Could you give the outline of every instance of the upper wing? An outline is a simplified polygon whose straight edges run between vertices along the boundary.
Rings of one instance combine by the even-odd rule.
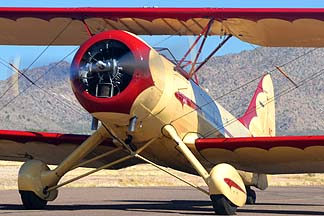
[[[224,162],[234,165],[236,168],[251,172],[272,174],[287,173],[301,173],[324,172],[324,136],[289,136],[285,137],[259,137],[237,138],[211,138],[197,139],[195,144],[196,148],[205,159],[213,164]]]
[[[63,161],[68,155],[88,137],[87,135],[81,135],[63,134],[55,133],[33,132],[6,130],[0,130],[0,160],[21,161],[25,161],[29,159],[35,159],[43,161],[47,164],[56,165]],[[93,150],[84,160],[93,158],[94,157],[117,148],[113,143],[112,139],[108,139]],[[90,163],[84,166],[86,167],[98,167],[122,157],[128,155],[128,153],[121,150],[115,152],[112,154],[99,160]],[[130,166],[139,163],[139,160],[135,159],[131,159],[110,168],[120,168]]]
[[[107,30],[114,29],[126,30],[138,35],[198,35],[212,18],[214,21],[209,33],[211,35],[220,35],[231,34],[246,42],[266,46],[285,46],[308,47],[324,47],[324,9],[244,9],[222,8],[0,8],[0,44],[15,45],[78,45],[84,42],[89,36],[89,31],[94,34]]]

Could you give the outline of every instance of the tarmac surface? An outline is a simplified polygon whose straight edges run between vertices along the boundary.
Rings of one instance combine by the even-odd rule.
[[[124,216],[128,215],[135,216],[139,215],[143,216],[148,215],[214,215],[209,197],[189,187],[143,187],[135,188],[124,187],[122,188],[62,188],[59,193],[59,197],[54,201],[49,203],[45,210],[25,210],[21,204],[19,193],[14,190],[0,191],[0,215],[51,215],[55,216],[62,215],[67,216],[71,215],[75,216],[84,215],[113,215]],[[257,191],[257,205],[248,205],[238,209],[237,215],[324,215],[324,187],[311,187],[273,187],[269,188],[265,191]]]

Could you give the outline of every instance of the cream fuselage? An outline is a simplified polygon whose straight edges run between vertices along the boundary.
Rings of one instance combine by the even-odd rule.
[[[149,68],[154,84],[142,92],[136,99],[132,105],[130,113],[126,114],[111,112],[96,112],[91,114],[106,124],[113,128],[114,133],[121,139],[125,139],[129,135],[128,128],[130,118],[137,116],[137,122],[135,131],[130,134],[133,136],[133,144],[139,147],[148,141],[153,138],[159,138],[142,153],[147,157],[160,164],[180,170],[195,173],[191,166],[177,149],[177,146],[172,139],[165,136],[162,131],[163,127],[168,124],[172,124],[176,129],[179,135],[207,169],[211,169],[214,165],[204,159],[195,148],[195,140],[199,137],[224,137],[251,136],[249,130],[239,121],[219,104],[213,100],[206,92],[193,81],[186,78],[178,72],[174,70],[175,65],[157,52],[152,48],[149,54]]]

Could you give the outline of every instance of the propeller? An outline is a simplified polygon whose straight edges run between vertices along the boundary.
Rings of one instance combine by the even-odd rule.
[[[125,89],[130,82],[132,78],[135,68],[135,62],[134,57],[132,53],[126,45],[116,40],[111,39],[107,39],[96,43],[89,48],[84,55],[80,63],[80,78],[86,90],[92,95],[98,97],[112,97],[118,94]]]

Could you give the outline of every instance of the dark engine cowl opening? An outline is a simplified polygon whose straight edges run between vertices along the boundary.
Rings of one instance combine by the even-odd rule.
[[[137,97],[146,89],[154,85],[150,70],[149,59],[151,47],[134,34],[125,31],[117,30],[112,30],[99,33],[91,37],[81,45],[74,57],[71,66],[71,83],[72,89],[76,97],[82,106],[90,113],[101,112],[111,112],[129,114],[132,106]]]
[[[93,96],[107,98],[115,96],[122,92],[129,84],[132,78],[134,72],[134,68],[128,67],[126,65],[133,65],[134,57],[132,53],[128,47],[124,44],[116,40],[110,39],[106,40],[100,41],[91,46],[85,53],[80,62],[79,76],[84,88],[87,92]]]

